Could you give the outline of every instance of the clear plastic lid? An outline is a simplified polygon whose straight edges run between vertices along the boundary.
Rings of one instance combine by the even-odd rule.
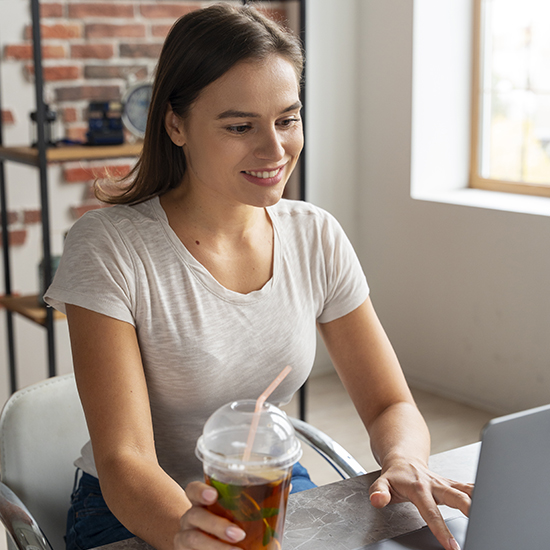
[[[212,414],[205,424],[202,435],[197,442],[196,454],[200,460],[215,466],[235,470],[241,470],[249,467],[264,468],[284,468],[289,467],[299,460],[302,454],[301,446],[295,434],[294,429],[286,414],[274,405],[266,402],[262,408],[250,458],[247,462],[243,462],[243,455],[246,447],[256,403],[254,400],[242,400],[228,403]]]

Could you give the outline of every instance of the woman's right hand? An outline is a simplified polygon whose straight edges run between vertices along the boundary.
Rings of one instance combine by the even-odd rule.
[[[193,506],[180,519],[180,530],[174,539],[175,550],[241,550],[231,545],[242,541],[245,537],[245,532],[237,526],[226,519],[216,515],[205,508],[217,501],[218,494],[215,489],[204,483],[196,481],[189,484],[186,488],[185,493]]]

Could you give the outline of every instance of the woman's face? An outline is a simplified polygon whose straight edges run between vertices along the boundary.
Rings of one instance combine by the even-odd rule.
[[[240,62],[217,80],[205,88],[191,108],[184,122],[169,111],[166,118],[167,130],[174,143],[182,146],[187,162],[187,170],[184,181],[188,190],[206,192],[212,199],[217,198],[232,202],[261,207],[275,204],[281,197],[287,181],[295,166],[303,146],[303,133],[300,115],[299,85],[293,65],[283,57],[273,55],[265,60]]]

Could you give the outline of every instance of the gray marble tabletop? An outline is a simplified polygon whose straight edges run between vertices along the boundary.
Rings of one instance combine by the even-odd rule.
[[[341,481],[292,495],[289,499],[284,537],[283,550],[360,550],[363,546],[386,538],[390,538],[422,527],[425,523],[414,506],[409,503],[391,505],[383,509],[376,509],[370,505],[368,494],[370,485],[378,476],[380,472],[374,472],[358,477]],[[471,482],[475,480],[480,444],[476,443],[434,455],[430,459],[430,468],[436,473],[460,482]],[[100,550],[154,550],[138,537],[103,546]],[[447,519],[461,515],[459,511],[441,506],[442,515]]]

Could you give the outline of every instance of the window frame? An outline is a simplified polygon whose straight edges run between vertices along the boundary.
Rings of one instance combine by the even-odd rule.
[[[479,172],[480,158],[481,121],[482,85],[481,71],[482,67],[482,4],[484,0],[473,0],[473,10],[472,85],[471,144],[469,187],[475,189],[535,196],[550,197],[550,184],[535,184],[487,178],[482,177]]]

